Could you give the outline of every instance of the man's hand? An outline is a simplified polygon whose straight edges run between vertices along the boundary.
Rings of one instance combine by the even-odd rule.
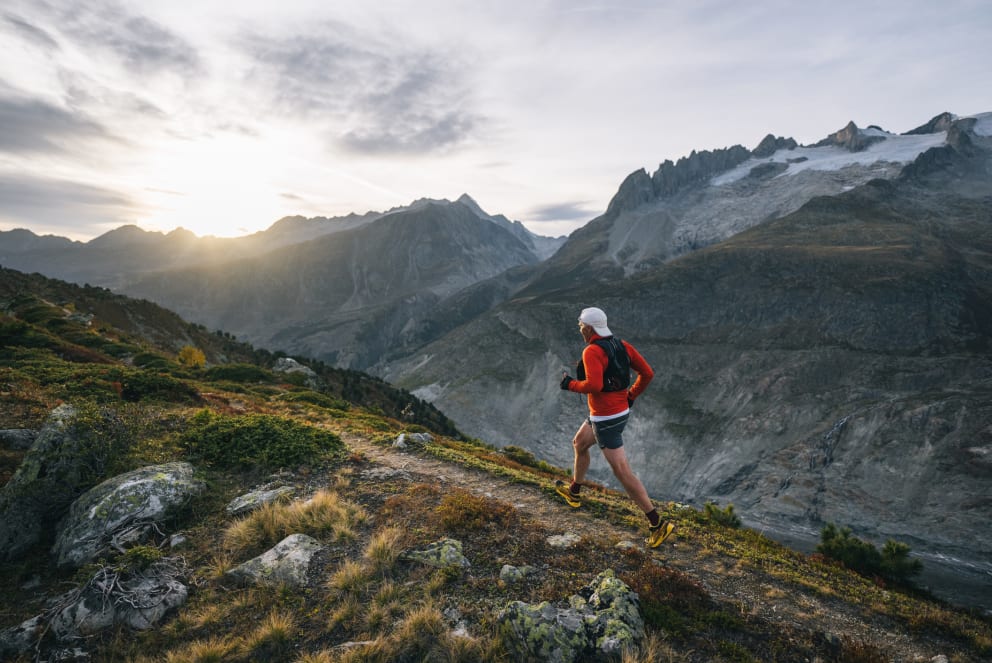
[[[568,390],[570,384],[573,380],[573,378],[567,374],[568,373],[563,372],[563,376],[559,386],[563,390]]]

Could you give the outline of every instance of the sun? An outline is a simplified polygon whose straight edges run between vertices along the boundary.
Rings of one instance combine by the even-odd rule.
[[[256,136],[233,134],[223,134],[199,140],[172,140],[155,146],[146,167],[136,174],[134,183],[139,185],[139,195],[149,213],[137,222],[142,228],[167,232],[179,226],[201,236],[233,237],[245,235],[268,227],[276,220],[287,213],[285,200],[279,195],[278,176],[282,161],[278,151],[271,148]]]

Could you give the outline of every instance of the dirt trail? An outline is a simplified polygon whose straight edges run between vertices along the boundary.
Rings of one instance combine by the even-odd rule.
[[[751,616],[825,634],[829,637],[847,638],[871,644],[897,656],[898,661],[926,661],[943,652],[931,651],[932,645],[911,638],[903,626],[895,624],[890,618],[862,611],[846,602],[809,593],[787,582],[768,575],[750,565],[740,565],[737,559],[702,549],[690,541],[680,539],[677,534],[652,553],[666,564],[685,573],[701,584],[715,600],[740,612],[741,616]],[[641,530],[614,525],[581,509],[572,509],[535,486],[511,483],[481,471],[437,458],[379,445],[357,435],[345,433],[341,436],[349,447],[362,453],[369,461],[411,474],[416,481],[457,486],[477,494],[507,502],[556,533],[569,533],[593,537],[611,536],[641,544],[646,536],[646,528]]]

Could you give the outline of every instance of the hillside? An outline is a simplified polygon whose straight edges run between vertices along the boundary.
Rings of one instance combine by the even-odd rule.
[[[905,540],[936,566],[943,561],[961,576],[943,590],[989,608],[992,539],[988,538],[989,487],[990,357],[992,294],[992,164],[989,135],[972,132],[966,122],[955,143],[926,151],[894,180],[875,179],[840,194],[814,198],[792,213],[620,280],[621,264],[596,268],[569,242],[506,302],[383,370],[384,377],[436,404],[465,431],[499,445],[519,445],[556,464],[569,463],[569,441],[585,410],[581,398],[562,396],[557,385],[562,368],[572,367],[582,347],[573,322],[584,306],[600,306],[609,314],[613,332],[633,342],[655,367],[656,381],[639,401],[626,437],[634,466],[642,467],[650,493],[698,505],[708,500],[734,501],[746,522],[809,547],[826,521],[843,522],[874,542],[892,536]]]
[[[13,627],[65,605],[67,588],[84,588],[112,577],[121,586],[162,566],[175,570],[189,594],[152,627],[137,631],[120,625],[98,630],[80,640],[56,643],[47,629],[37,656],[100,660],[505,661],[514,645],[497,625],[512,601],[559,605],[608,568],[637,592],[646,635],[625,660],[648,661],[833,661],[928,660],[940,654],[954,661],[977,661],[992,655],[992,623],[909,589],[863,578],[822,557],[794,553],[754,531],[735,527],[730,510],[658,504],[679,525],[675,541],[651,553],[641,547],[642,526],[625,497],[601,487],[589,491],[582,509],[574,512],[555,500],[549,484],[564,472],[519,449],[461,441],[428,421],[429,427],[409,422],[409,413],[386,417],[374,393],[345,402],[257,364],[219,362],[217,353],[250,350],[215,335],[197,336],[197,328],[139,302],[7,270],[2,273],[3,337],[0,429],[38,429],[56,403],[68,401],[85,413],[72,428],[102,451],[72,487],[74,495],[117,473],[171,461],[190,461],[206,490],[156,525],[146,540],[132,542],[77,570],[60,569],[49,554],[55,517],[29,551],[0,565],[0,642],[8,642]],[[228,571],[294,532],[306,533],[322,546],[299,587],[234,582]],[[461,541],[468,568],[434,570],[404,554],[446,537]],[[229,516],[224,505],[252,488],[278,485],[295,491],[289,499],[240,517]],[[9,508],[15,467],[40,451],[6,443],[2,451],[4,474],[0,503]],[[200,367],[180,364],[172,347],[182,342],[215,343],[211,363]],[[505,565],[527,570],[524,584],[505,576]],[[392,443],[401,434],[418,442],[402,451]],[[164,320],[186,334],[169,343]],[[135,320],[158,334],[157,340],[136,333]],[[268,431],[264,447],[251,442],[260,430]],[[9,660],[36,660],[32,649]]]

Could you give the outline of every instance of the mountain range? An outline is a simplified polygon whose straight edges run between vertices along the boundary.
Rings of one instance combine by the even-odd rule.
[[[636,345],[656,370],[655,382],[637,404],[625,438],[633,465],[654,497],[691,502],[732,502],[748,524],[807,545],[826,521],[847,525],[866,538],[896,537],[932,559],[951,558],[969,586],[987,594],[992,581],[989,485],[992,475],[992,114],[961,118],[945,113],[903,135],[851,123],[811,146],[769,134],[753,150],[739,146],[698,153],[626,176],[605,212],[565,239],[538,238],[503,217],[486,214],[466,195],[456,201],[422,201],[388,213],[327,219],[285,218],[264,233],[235,240],[198,239],[179,231],[163,235],[128,227],[83,244],[17,230],[0,234],[0,260],[5,266],[107,287],[157,302],[202,325],[225,330],[260,346],[373,373],[433,403],[465,432],[495,444],[521,446],[559,465],[570,465],[572,434],[584,415],[583,400],[558,391],[561,370],[573,366],[582,346],[574,325],[581,307],[596,305],[607,311],[613,331]],[[591,477],[608,482],[608,468],[597,458]]]

